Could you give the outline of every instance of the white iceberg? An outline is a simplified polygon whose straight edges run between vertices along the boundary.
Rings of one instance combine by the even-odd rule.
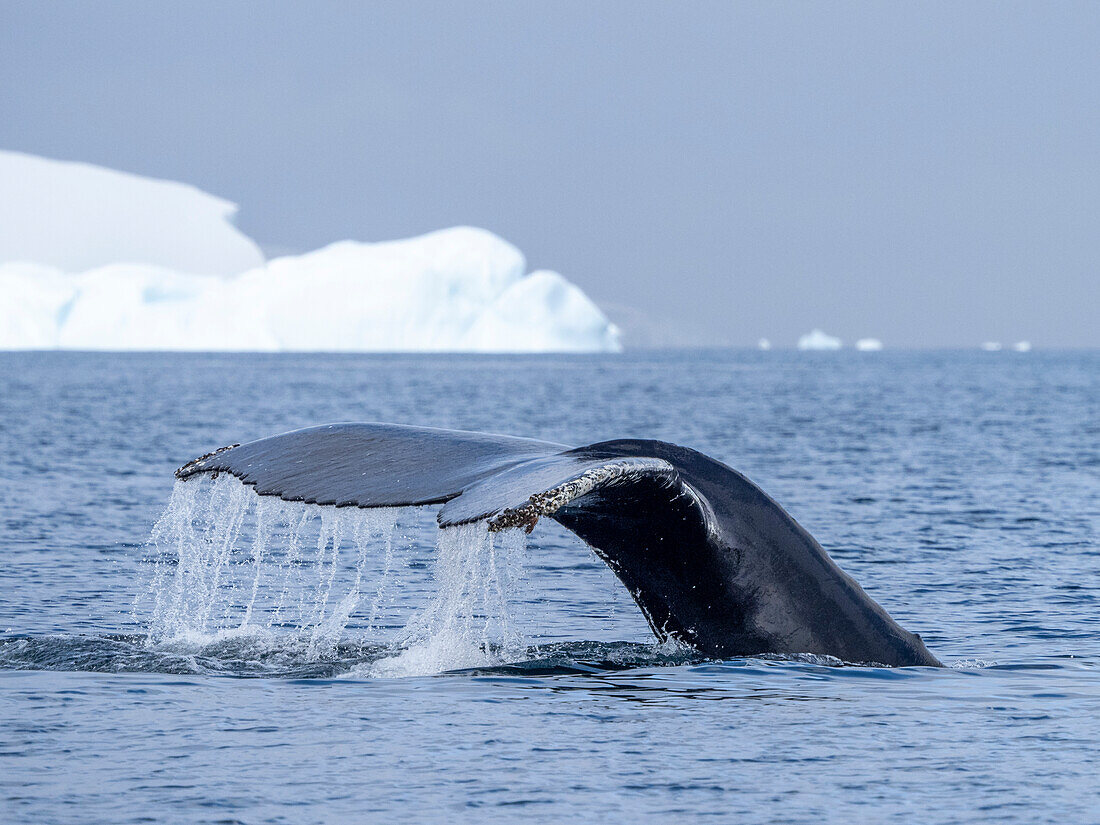
[[[32,192],[35,186],[73,193],[89,208],[65,211],[48,227],[58,240],[54,251],[32,238],[25,244],[0,223],[0,349],[328,351],[619,352],[619,331],[584,293],[557,273],[542,270],[527,274],[523,253],[487,230],[460,226],[405,240],[371,243],[343,241],[306,254],[264,261],[255,245],[226,222],[236,207],[183,185],[142,179],[80,164],[65,164],[0,152],[18,185],[12,192],[0,189],[0,214],[10,215],[33,235],[36,222],[19,213],[29,203],[36,211],[54,195]],[[106,213],[98,224],[92,215],[97,201]],[[103,231],[103,244],[86,240]]]
[[[1026,340],[1016,342],[1013,346],[1013,349],[1018,352],[1028,352],[1031,350],[1032,346],[1030,342]]]
[[[619,350],[619,331],[581,291],[556,273],[540,271],[525,275],[525,259],[516,248],[486,230],[458,227],[407,240],[376,243],[341,242],[305,255],[280,258],[231,278],[192,274],[148,265],[116,264],[74,274],[35,264],[0,264],[0,349],[40,348],[132,350],[395,351],[542,352]]]
[[[981,344],[981,348],[983,351],[992,352],[1000,351],[1003,348],[1000,342],[987,341]]]
[[[809,333],[800,337],[797,344],[798,350],[839,350],[842,345],[842,341],[838,338],[829,335],[819,329],[814,329]]]
[[[879,351],[883,350],[883,344],[881,340],[873,338],[864,338],[857,340],[855,346],[858,351]]]
[[[765,351],[770,350],[772,347],[770,340],[766,338],[761,338],[758,342],[758,349]]]
[[[143,263],[192,273],[230,275],[261,265],[265,259],[257,244],[231,224],[238,206],[183,183],[152,179],[82,163],[52,160],[16,152],[0,151],[0,262],[18,261],[45,264],[67,272],[78,272],[113,263]]]

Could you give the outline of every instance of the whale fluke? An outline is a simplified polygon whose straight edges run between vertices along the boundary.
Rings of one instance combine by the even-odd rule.
[[[712,657],[808,653],[893,666],[940,664],[917,636],[900,628],[783,508],[741,473],[696,451],[661,441],[626,439],[573,448],[534,439],[388,424],[346,423],[307,428],[216,451],[182,466],[175,475],[182,480],[201,473],[230,473],[262,494],[319,505],[378,507],[442,504],[437,519],[441,527],[484,520],[495,530],[517,527],[530,531],[542,516],[557,520],[591,546],[629,590],[659,640],[674,637]]]
[[[254,486],[258,494],[277,496],[285,500],[324,505],[369,507],[410,506],[442,503],[456,496],[471,484],[531,458],[549,455],[568,448],[547,442],[505,436],[388,424],[342,423],[306,428],[217,451],[192,461],[175,472],[181,480],[199,472],[227,472]]]

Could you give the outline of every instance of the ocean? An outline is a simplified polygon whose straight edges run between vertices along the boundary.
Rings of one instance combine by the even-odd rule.
[[[0,820],[9,823],[63,823],[616,822],[709,820],[745,823],[923,822],[1100,822],[1100,352],[764,352],[709,350],[596,356],[517,356],[0,353]],[[214,448],[318,423],[361,420],[498,432],[576,445],[617,437],[656,438],[693,447],[739,469],[780,502],[903,627],[920,633],[946,669],[849,666],[815,657],[706,660],[673,645],[658,645],[624,588],[581,541],[545,518],[531,535],[438,532],[431,507],[372,513],[264,502],[230,477],[175,486],[174,468]]]

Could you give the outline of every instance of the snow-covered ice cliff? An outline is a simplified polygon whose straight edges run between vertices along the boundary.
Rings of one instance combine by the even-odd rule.
[[[152,179],[82,163],[52,160],[16,152],[0,151],[0,262],[17,261],[49,265],[71,273],[115,263],[142,263],[201,274],[231,275],[262,264],[264,259],[258,245],[231,224],[238,206],[183,183]]]
[[[236,207],[185,185],[145,179],[80,164],[71,164],[0,152],[0,216],[12,215],[27,237],[0,224],[0,349],[45,348],[167,350],[575,352],[620,350],[618,330],[582,291],[556,273],[542,270],[528,273],[521,251],[486,230],[460,226],[405,240],[374,243],[340,242],[306,254],[263,261],[257,247],[229,223]],[[79,202],[79,208],[51,209],[66,191]]]

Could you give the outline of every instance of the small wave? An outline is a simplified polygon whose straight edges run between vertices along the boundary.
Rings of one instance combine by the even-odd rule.
[[[0,670],[79,671],[109,673],[153,673],[183,675],[221,675],[242,677],[297,678],[333,677],[348,672],[361,663],[381,655],[386,649],[380,645],[342,643],[322,657],[316,656],[310,648],[308,639],[274,639],[256,635],[218,638],[203,644],[178,641],[160,644],[153,643],[148,637],[119,635],[97,636],[52,635],[39,637],[10,637],[0,641]]]
[[[390,678],[454,673],[543,675],[613,671],[644,667],[663,667],[697,663],[705,660],[689,651],[670,651],[663,645],[626,642],[563,642],[511,651],[495,645],[485,649],[441,636],[428,645],[396,651],[388,645],[368,642],[344,642],[320,654],[305,637],[262,631],[247,633],[224,633],[204,639],[193,638],[159,642],[143,635],[79,635],[17,636],[0,639],[0,670],[68,671],[280,678],[330,678],[345,675],[355,678]]]
[[[677,645],[620,641],[607,642],[579,641],[554,643],[532,649],[525,660],[484,668],[472,668],[466,672],[478,675],[542,676],[595,674],[644,668],[671,667],[700,664],[709,660],[696,651]]]
[[[345,640],[333,647],[319,650],[307,636],[257,628],[251,632],[225,631],[205,637],[195,636],[164,641],[141,635],[83,635],[11,636],[0,639],[0,670],[78,671],[109,673],[147,673],[248,678],[304,679],[319,678],[385,679],[445,675],[535,677],[613,673],[638,669],[717,668],[726,673],[776,668],[873,675],[905,676],[904,670],[869,664],[846,663],[833,657],[811,654],[771,655],[714,660],[679,644],[622,641],[565,641],[520,647],[475,643],[459,635],[443,633],[404,648],[369,640]],[[952,669],[996,667],[982,660],[969,659],[952,663]]]
[[[963,658],[950,663],[949,667],[953,669],[983,669],[995,666],[996,664],[994,661],[977,658]]]

